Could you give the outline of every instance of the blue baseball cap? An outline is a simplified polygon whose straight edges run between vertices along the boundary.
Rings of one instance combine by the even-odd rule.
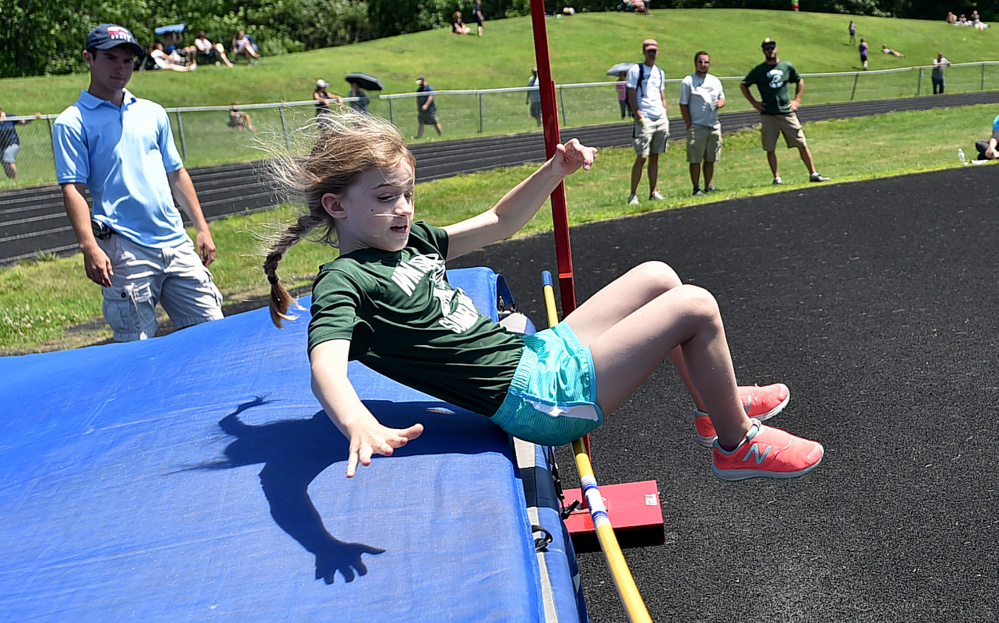
[[[121,26],[106,23],[98,26],[91,30],[87,37],[86,41],[85,50],[98,49],[105,50],[126,44],[130,45],[137,56],[141,56],[145,54],[145,49],[137,43],[131,32],[127,29]]]

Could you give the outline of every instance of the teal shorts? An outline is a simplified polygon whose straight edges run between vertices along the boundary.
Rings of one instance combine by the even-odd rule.
[[[563,323],[533,335],[523,336],[525,347],[506,397],[492,418],[503,430],[516,437],[542,445],[564,445],[584,436],[603,423],[603,414],[596,402],[595,374],[590,349],[583,347],[569,325]]]

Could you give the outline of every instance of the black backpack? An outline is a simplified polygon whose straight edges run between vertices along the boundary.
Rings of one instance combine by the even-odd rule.
[[[644,73],[645,64],[644,63],[639,63],[639,75],[636,88],[636,103],[637,105],[642,96]],[[661,72],[663,72],[662,68],[654,67],[652,69],[657,69]],[[635,110],[632,110],[632,116],[634,116],[636,112]],[[630,101],[629,103],[629,109],[630,107]]]

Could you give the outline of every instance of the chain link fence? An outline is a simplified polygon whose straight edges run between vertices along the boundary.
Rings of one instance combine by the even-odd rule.
[[[230,106],[168,108],[174,137],[187,168],[263,159],[274,147],[296,151],[296,131],[306,126],[316,113],[315,101],[306,101],[236,106],[248,117],[246,124],[234,122]],[[541,131],[531,114],[527,86],[501,89],[434,91],[434,98],[444,135],[439,139],[434,128],[425,125],[422,141]],[[805,74],[805,106],[811,105],[931,95],[930,75],[931,65],[889,70],[835,73]],[[6,166],[0,189],[55,182],[55,169],[50,130],[57,115],[20,117],[8,115],[7,120],[28,119],[30,123],[15,126],[21,147],[16,157],[16,180]],[[556,85],[560,124],[564,128],[615,123],[622,120],[614,82]],[[999,89],[999,62],[954,64],[946,70],[946,93],[965,93]],[[369,111],[392,121],[411,139],[418,134],[416,92],[371,97]],[[751,109],[738,89],[742,76],[721,78],[727,96],[726,113]],[[666,94],[671,115],[677,115],[680,79],[669,79]],[[983,119],[983,133],[987,124]]]

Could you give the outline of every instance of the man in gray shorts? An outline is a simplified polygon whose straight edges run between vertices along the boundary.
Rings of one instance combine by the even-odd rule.
[[[713,184],[714,163],[720,158],[722,143],[721,127],[718,117],[718,110],[725,106],[725,96],[721,82],[717,77],[708,73],[710,66],[710,55],[703,50],[694,54],[695,72],[682,80],[680,87],[679,105],[687,130],[687,155],[694,196],[699,196],[717,190]],[[704,174],[704,191],[699,184],[702,162]]]
[[[657,41],[647,38],[643,43],[644,62],[632,66],[627,73],[627,99],[635,118],[633,137],[633,143],[637,156],[632,169],[630,195],[628,201],[628,205],[638,205],[637,189],[641,178],[644,165],[647,161],[650,193],[649,199],[654,201],[664,199],[657,189],[659,154],[666,152],[669,129],[664,91],[665,78],[663,70],[655,65],[658,51]]]
[[[778,138],[782,133],[788,148],[797,147],[801,158],[809,172],[812,183],[830,180],[817,172],[796,112],[800,106],[804,82],[791,63],[779,59],[776,41],[767,37],[761,45],[766,60],[753,68],[740,84],[740,89],[751,105],[761,113],[761,135],[763,147],[774,177],[773,184],[782,184],[775,151]],[[760,92],[762,102],[755,99],[748,88],[755,84]],[[789,96],[787,83],[793,83],[797,86],[793,101]]]
[[[156,103],[136,97],[124,88],[132,76],[134,57],[145,52],[126,28],[104,23],[90,31],[83,56],[90,69],[90,87],[57,118],[52,131],[58,181],[61,186],[66,210],[82,251],[87,277],[103,287],[103,312],[114,333],[115,342],[151,338],[158,327],[155,308],[159,301],[178,328],[222,318],[222,298],[207,267],[215,258],[216,248],[192,183],[175,147],[166,111]],[[197,251],[185,230],[173,197],[197,230]],[[87,187],[93,198],[93,216],[83,192]]]

